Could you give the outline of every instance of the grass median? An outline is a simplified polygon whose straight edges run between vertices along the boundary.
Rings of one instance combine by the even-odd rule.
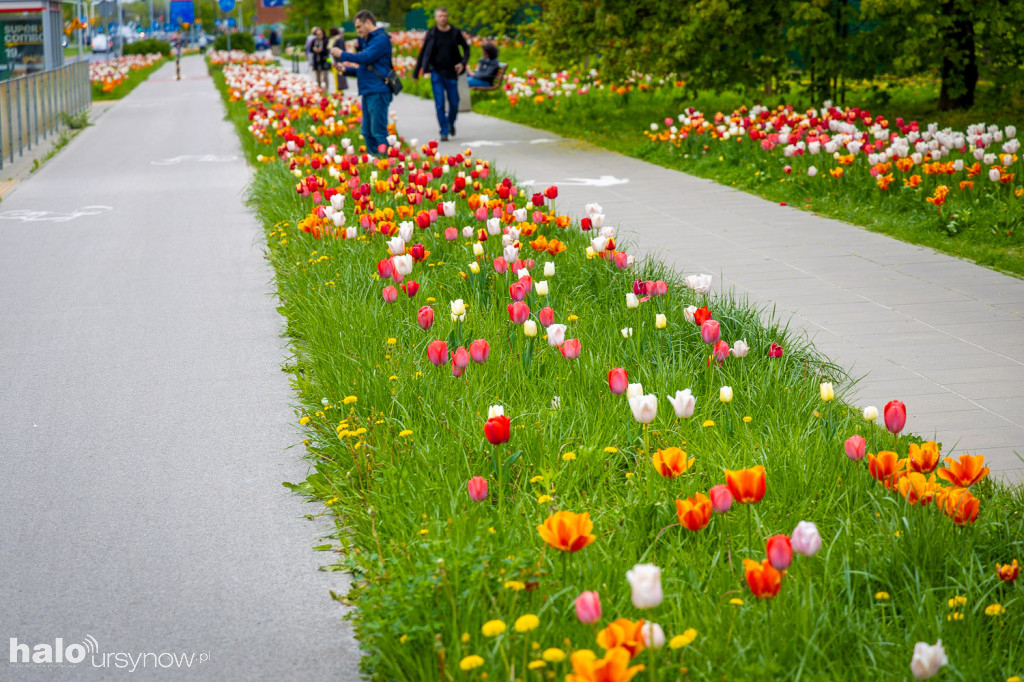
[[[853,381],[805,342],[801,332],[734,298],[703,293],[706,282],[689,280],[654,261],[630,264],[627,245],[610,242],[593,205],[589,232],[561,217],[557,199],[514,192],[515,183],[476,158],[437,157],[428,146],[369,163],[346,145],[358,146],[358,107],[317,96],[291,75],[248,67],[212,71],[255,172],[249,197],[264,229],[294,358],[290,365],[311,476],[291,485],[337,521],[331,569],[352,572],[351,617],[365,654],[364,669],[375,680],[519,678],[636,679],[905,679],[917,642],[944,642],[949,677],[1001,680],[1024,670],[1024,605],[1019,582],[1005,582],[994,570],[1022,554],[1022,497],[990,477],[939,461],[940,445],[880,428],[841,400]],[[937,665],[936,654],[916,664]]]

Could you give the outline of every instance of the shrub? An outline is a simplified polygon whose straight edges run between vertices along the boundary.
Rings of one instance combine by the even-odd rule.
[[[165,41],[154,39],[146,39],[130,43],[125,45],[124,52],[125,55],[142,55],[159,53],[165,57],[169,57],[171,53],[171,45]]]
[[[255,42],[252,35],[245,33],[235,33],[231,35],[231,49],[236,50],[240,50],[251,53],[255,51]],[[227,49],[227,38],[226,34],[219,34],[214,41],[214,49],[219,50],[223,50]]]

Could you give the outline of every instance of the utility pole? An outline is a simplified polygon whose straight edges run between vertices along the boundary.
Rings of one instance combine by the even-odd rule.
[[[154,24],[154,9],[153,4],[154,0],[148,0],[149,10],[149,16],[150,38],[155,29]]]

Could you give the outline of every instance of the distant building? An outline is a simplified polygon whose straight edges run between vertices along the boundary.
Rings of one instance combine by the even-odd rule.
[[[0,33],[3,37],[5,49],[0,50],[0,81],[30,73],[58,67],[63,64],[63,49],[61,43],[63,24],[60,0],[0,0]]]

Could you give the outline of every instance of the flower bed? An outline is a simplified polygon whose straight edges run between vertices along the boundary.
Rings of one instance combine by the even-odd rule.
[[[229,63],[245,65],[268,65],[275,62],[276,58],[266,52],[260,53],[250,53],[240,50],[213,50],[209,52],[207,59],[211,65],[224,65]]]
[[[564,678],[571,681],[648,679],[902,679],[935,675],[945,664],[959,678],[1003,679],[1024,669],[1022,604],[1015,560],[1022,553],[1021,497],[992,481],[980,458],[940,456],[944,446],[902,433],[907,407],[898,401],[862,412],[841,403],[846,376],[793,333],[738,300],[712,295],[710,275],[680,276],[655,262],[634,263],[600,206],[587,205],[585,219],[574,224],[557,209],[557,188],[525,189],[466,152],[444,156],[433,143],[410,149],[395,133],[382,159],[369,158],[358,146],[359,109],[353,100],[319,95],[305,80],[268,68],[228,66],[223,71],[229,111],[258,166],[251,194],[263,223],[296,359],[289,369],[303,407],[299,421],[313,474],[290,487],[319,501],[339,524],[330,544],[339,568],[356,577],[348,602],[370,676],[386,680]]]
[[[98,86],[105,93],[111,93],[133,72],[148,68],[155,65],[163,58],[159,53],[143,55],[132,55],[101,61],[91,61],[89,66],[90,80],[94,87]]]

